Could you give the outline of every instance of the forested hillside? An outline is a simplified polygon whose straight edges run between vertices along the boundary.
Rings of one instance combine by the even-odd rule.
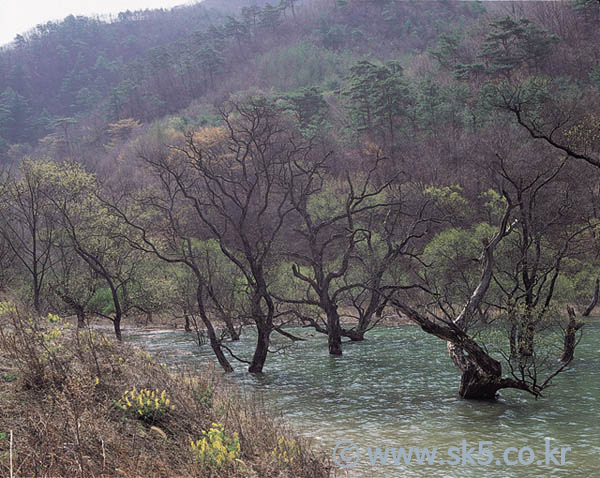
[[[70,17],[59,23],[49,23],[17,37],[13,45],[4,48],[0,55],[0,89],[2,93],[0,127],[3,149],[14,143],[32,144],[45,135],[63,130],[66,124],[92,120],[109,122],[129,118],[147,122],[179,111],[194,101],[211,102],[228,92],[255,87],[282,92],[316,85],[330,92],[339,87],[352,64],[362,58],[398,59],[420,54],[437,41],[440,29],[449,33],[473,22],[483,11],[482,5],[450,3],[427,5],[403,2],[392,4],[374,2],[358,3],[314,2],[303,5],[296,14],[298,1],[289,1],[275,7],[254,2],[205,2],[168,11],[124,12],[113,22],[81,17]]]
[[[276,4],[236,1],[209,1],[168,11],[124,12],[114,19],[69,18],[37,27],[0,51],[0,153],[4,167],[0,189],[0,289],[38,311],[55,310],[77,315],[82,326],[89,315],[110,320],[119,339],[122,322],[136,315],[166,314],[185,319],[186,329],[196,324],[226,371],[239,359],[252,372],[261,372],[267,359],[272,332],[297,340],[284,326],[299,323],[327,336],[330,355],[341,356],[344,338],[359,343],[388,310],[404,317],[447,342],[462,377],[460,392],[463,397],[493,397],[501,388],[516,388],[538,396],[572,358],[582,324],[576,316],[590,314],[598,300],[600,173],[600,9],[597,1],[547,2],[489,2],[368,0],[286,0]],[[249,324],[258,331],[253,357],[237,358],[227,346]]]

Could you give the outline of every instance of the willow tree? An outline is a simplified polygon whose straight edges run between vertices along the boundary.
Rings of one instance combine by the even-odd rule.
[[[320,310],[326,317],[325,326],[320,325],[318,318],[299,314],[302,321],[311,324],[317,331],[328,334],[329,354],[342,355],[341,336],[345,335],[359,339],[359,335],[342,329],[339,308],[344,292],[359,285],[345,285],[341,279],[348,273],[357,243],[365,239],[369,232],[364,226],[367,217],[378,214],[392,202],[387,192],[393,179],[381,182],[377,172],[381,157],[377,159],[364,175],[356,174],[346,171],[345,177],[336,177],[330,174],[336,158],[330,154],[314,159],[307,155],[304,160],[291,163],[289,172],[286,176],[287,193],[293,213],[292,231],[297,240],[285,248],[285,253],[292,262],[291,271],[295,278],[303,285],[304,293],[282,299],[289,304],[312,306]]]
[[[313,158],[308,157],[293,164],[287,177],[290,201],[293,208],[290,234],[298,239],[284,248],[294,280],[292,290],[280,299],[291,307],[290,311],[305,324],[328,336],[328,347],[330,355],[342,355],[342,336],[356,342],[364,340],[365,333],[373,326],[373,317],[380,312],[386,303],[384,291],[395,288],[390,279],[390,270],[400,266],[398,259],[409,253],[414,241],[424,232],[429,219],[425,211],[427,201],[407,184],[400,184],[399,175],[384,176],[382,166],[386,160],[378,149],[366,161],[371,162],[364,172],[352,171],[349,167],[340,172],[339,159],[336,155]],[[356,324],[342,324],[342,318],[351,319]]]
[[[50,267],[53,239],[56,229],[56,216],[47,195],[52,190],[49,179],[55,167],[51,160],[36,160],[25,158],[15,170],[5,172],[0,178],[0,231],[3,241],[26,272],[32,292],[34,309],[39,313],[41,309],[42,293]]]
[[[95,176],[85,171],[81,165],[75,163],[54,166],[52,175],[48,179],[49,187],[47,197],[54,209],[60,229],[60,241],[82,260],[103,283],[107,301],[101,296],[103,291],[100,287],[96,292],[96,299],[107,303],[103,306],[96,307],[95,313],[111,321],[113,325],[116,338],[121,341],[121,322],[123,317],[131,308],[132,304],[128,299],[126,288],[134,279],[136,270],[140,263],[135,251],[122,241],[120,231],[121,224],[111,212],[98,198],[100,186]]]
[[[283,184],[291,163],[311,153],[313,145],[294,132],[295,128],[284,120],[268,99],[259,97],[227,102],[220,108],[223,126],[212,131],[212,136],[202,138],[202,134],[187,134],[185,145],[173,147],[180,170],[176,173],[172,167],[164,169],[176,182],[183,196],[194,210],[197,219],[207,230],[211,237],[217,241],[222,252],[244,277],[248,288],[248,314],[257,329],[257,342],[249,368],[249,372],[261,372],[268,354],[271,332],[275,330],[276,302],[270,290],[270,269],[274,262],[284,226],[292,209],[289,204],[289,193]]]
[[[194,244],[200,241],[210,241],[218,246],[220,253],[242,278],[244,293],[236,295],[242,306],[243,314],[256,326],[257,342],[251,361],[231,354],[235,358],[247,363],[249,372],[262,372],[269,350],[271,332],[280,330],[275,321],[278,315],[276,300],[272,295],[271,286],[284,226],[292,210],[285,181],[291,163],[310,153],[314,146],[299,133],[268,99],[259,97],[228,101],[220,107],[222,125],[192,131],[173,141],[170,147],[150,154],[142,153],[142,161],[152,178],[152,190],[147,192],[143,204],[155,222],[147,225],[123,212],[119,214],[141,237],[137,244],[167,261],[183,263],[193,271],[198,281],[197,297],[203,321],[216,356],[225,370],[231,371],[232,367],[224,353],[225,346],[216,334],[212,319],[206,312],[205,298],[216,303],[213,294],[219,281],[218,274],[232,274],[207,267]]]
[[[565,284],[569,279],[566,265],[570,260],[586,257],[593,246],[598,224],[585,196],[585,181],[574,181],[570,175],[577,174],[576,169],[569,168],[565,158],[547,157],[525,142],[516,151],[514,145],[505,145],[507,152],[496,143],[495,179],[502,185],[502,195],[496,193],[493,203],[498,223],[496,227],[482,223],[461,235],[458,229],[444,230],[445,240],[434,239],[436,246],[424,258],[419,279],[423,288],[417,298],[395,293],[391,301],[399,311],[428,332],[446,341],[451,358],[461,373],[460,394],[463,398],[492,399],[502,388],[515,388],[539,396],[565,368],[573,357],[561,353],[569,335],[573,335],[572,319],[567,319],[561,311],[569,302]],[[439,270],[433,266],[441,261],[446,261],[451,275],[441,279],[453,282],[453,287],[438,288]],[[480,256],[476,258],[469,254],[477,249],[473,236],[480,238]],[[447,238],[455,236],[460,240],[453,245]],[[463,254],[465,261],[448,259]],[[473,268],[473,264],[479,264],[479,277]],[[569,342],[573,351],[576,344]],[[457,309],[461,299],[464,305]],[[522,167],[526,161],[530,168]]]
[[[403,314],[418,325],[426,332],[434,335],[446,341],[450,357],[461,373],[461,381],[459,391],[460,396],[464,398],[494,398],[498,390],[509,387],[529,390],[528,384],[520,382],[511,377],[503,377],[501,363],[490,355],[476,340],[469,336],[469,327],[474,321],[492,281],[494,264],[494,252],[504,237],[510,234],[512,226],[508,223],[514,205],[510,204],[503,216],[497,232],[489,239],[482,240],[483,249],[481,259],[483,264],[481,278],[465,305],[456,317],[449,319],[442,319],[431,313],[422,312],[410,306],[406,301],[396,297],[391,298],[391,303]]]

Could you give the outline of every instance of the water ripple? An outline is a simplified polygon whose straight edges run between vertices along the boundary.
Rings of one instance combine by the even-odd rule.
[[[481,440],[494,442],[491,448],[496,458],[509,446],[528,446],[543,453],[545,437],[553,438],[553,446],[564,445],[574,448],[567,456],[573,465],[557,468],[533,465],[511,467],[509,476],[505,466],[490,465],[482,469],[471,466],[450,468],[438,466],[383,467],[373,468],[362,465],[357,476],[448,477],[472,478],[484,476],[491,478],[549,476],[589,477],[598,476],[600,444],[600,328],[597,324],[587,328],[573,365],[556,380],[556,384],[543,399],[534,400],[514,391],[505,391],[497,402],[475,402],[460,400],[457,396],[458,376],[447,356],[445,344],[413,327],[379,328],[372,330],[364,343],[346,345],[343,358],[328,357],[325,337],[311,337],[283,353],[270,356],[263,375],[252,376],[240,370],[229,377],[245,390],[261,393],[269,408],[282,413],[298,429],[315,438],[325,450],[331,450],[339,440],[350,439],[362,447],[387,446],[437,446],[443,454],[450,446],[459,446],[464,438],[473,447]],[[181,331],[131,334],[127,339],[142,345],[165,362],[175,365],[205,365],[213,360],[209,346],[198,348],[192,336]],[[248,357],[252,354],[253,336],[249,331],[239,343],[230,344],[237,354]],[[307,334],[302,328],[294,333]]]

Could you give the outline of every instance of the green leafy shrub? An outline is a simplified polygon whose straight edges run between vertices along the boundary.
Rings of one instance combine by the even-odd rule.
[[[225,432],[223,425],[214,422],[208,431],[203,431],[203,438],[195,442],[191,439],[191,449],[195,459],[204,464],[217,469],[227,468],[234,465],[235,461],[239,459],[240,453],[240,446],[238,434],[234,432],[232,436]]]
[[[170,402],[165,390],[161,392],[157,389],[153,391],[146,389],[137,390],[135,387],[131,391],[127,391],[123,394],[123,398],[117,403],[118,407],[130,413],[137,418],[147,423],[153,423],[158,421],[175,408]]]
[[[295,459],[300,455],[300,449],[298,444],[295,440],[291,440],[286,438],[282,436],[279,438],[277,446],[273,450],[271,454],[276,461],[281,464],[293,464]]]
[[[214,390],[208,383],[202,390],[201,392],[196,392],[195,396],[199,403],[204,407],[208,409],[212,408]]]

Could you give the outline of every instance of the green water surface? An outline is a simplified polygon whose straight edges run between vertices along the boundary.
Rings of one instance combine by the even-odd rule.
[[[328,355],[325,337],[303,329],[294,331],[309,338],[269,357],[263,375],[249,375],[242,364],[235,365],[239,372],[229,375],[244,391],[260,393],[269,409],[282,414],[296,429],[316,440],[316,446],[330,454],[340,440],[351,440],[361,449],[361,458],[348,476],[385,477],[498,477],[600,477],[600,321],[594,320],[586,327],[574,361],[568,370],[559,376],[543,398],[536,400],[522,392],[504,391],[496,402],[463,401],[456,395],[459,377],[448,357],[445,343],[415,327],[407,326],[373,329],[364,343],[345,344],[343,358],[333,358]],[[131,333],[126,339],[143,346],[167,364],[203,367],[214,362],[209,345],[198,347],[193,336],[182,331]],[[436,465],[370,464],[367,447],[437,447]],[[482,441],[493,442],[487,447],[495,454],[492,464],[484,466],[466,464],[457,466],[439,465],[439,459],[448,458],[447,449],[461,445],[465,439],[470,449]],[[536,453],[534,464],[510,466],[496,463],[507,447],[520,447],[529,446]],[[540,459],[544,460],[545,438],[550,438],[552,447],[569,445],[565,466],[535,464]],[[229,345],[239,354],[250,358],[253,348],[252,332],[248,332],[239,343]],[[508,458],[514,460],[518,457],[514,451]],[[486,457],[473,454],[476,460]]]

